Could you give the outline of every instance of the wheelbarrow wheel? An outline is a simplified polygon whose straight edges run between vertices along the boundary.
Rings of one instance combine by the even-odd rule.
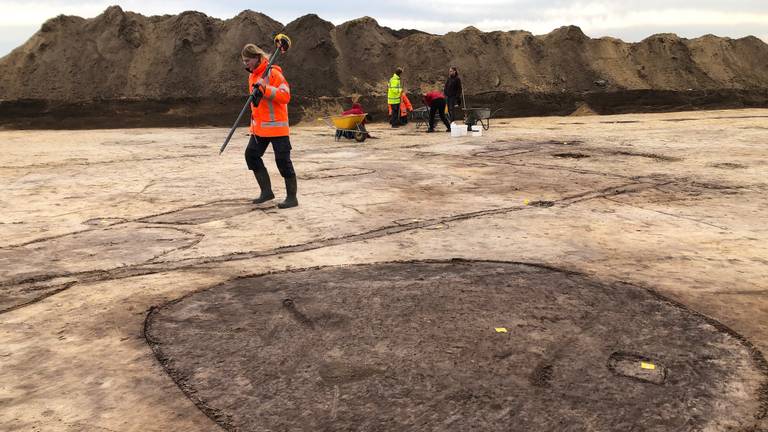
[[[355,132],[354,137],[355,141],[359,142],[363,142],[366,140],[367,136],[367,132],[363,132],[357,131],[359,132]]]

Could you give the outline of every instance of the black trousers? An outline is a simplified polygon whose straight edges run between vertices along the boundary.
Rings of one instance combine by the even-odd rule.
[[[456,110],[455,106],[457,105],[458,100],[458,96],[447,96],[447,103],[450,119],[450,121],[456,121],[457,119],[456,114]]]
[[[262,157],[271,142],[274,152],[277,167],[282,177],[295,177],[295,171],[290,156],[291,146],[290,141],[288,136],[274,137],[262,137],[251,135],[249,143],[245,150],[245,158],[249,170],[259,171],[265,167]]]
[[[429,130],[434,130],[435,119],[436,114],[438,114],[448,130],[450,130],[450,124],[445,115],[444,110],[445,112],[446,103],[445,99],[440,98],[433,100],[430,106],[429,125]]]
[[[392,110],[390,117],[390,123],[392,126],[396,126],[400,125],[400,105],[399,103],[397,104],[390,104],[390,106]]]

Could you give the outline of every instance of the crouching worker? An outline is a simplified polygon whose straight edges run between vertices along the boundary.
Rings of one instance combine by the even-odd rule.
[[[441,91],[432,91],[424,95],[423,101],[430,111],[429,118],[429,128],[426,132],[434,132],[435,120],[435,115],[438,114],[445,125],[449,133],[451,128],[445,114],[446,108],[446,97]]]
[[[341,114],[342,116],[361,115],[366,114],[361,105],[361,104],[356,101],[352,103],[351,108],[342,112]],[[354,132],[347,130],[340,130],[336,129],[336,139],[338,140],[342,137],[349,139],[354,139]],[[363,131],[364,129],[365,119],[363,119],[361,123]]]
[[[279,66],[273,65],[269,76],[264,80],[262,76],[268,64],[268,55],[255,44],[246,44],[242,50],[241,55],[244,64],[249,73],[249,90],[252,94],[257,87],[262,96],[257,106],[252,105],[252,113],[250,129],[251,137],[245,152],[245,157],[248,169],[253,171],[261,191],[260,196],[254,199],[253,203],[258,204],[274,199],[269,173],[264,164],[262,157],[271,142],[277,167],[285,182],[287,195],[286,199],[278,204],[278,208],[288,208],[298,206],[297,195],[297,179],[290,156],[291,146],[289,138],[289,129],[287,105],[290,100],[290,88]]]
[[[404,90],[401,96],[400,111],[400,124],[404,125],[408,123],[408,114],[413,111],[413,107],[409,99]],[[388,105],[388,115],[391,119],[392,113],[392,105]]]

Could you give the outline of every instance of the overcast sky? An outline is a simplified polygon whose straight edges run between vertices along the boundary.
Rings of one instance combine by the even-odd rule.
[[[187,10],[196,10],[218,18],[230,18],[246,8],[264,13],[285,24],[302,15],[314,13],[335,24],[366,15],[373,17],[382,25],[394,28],[414,28],[438,34],[454,31],[472,25],[482,30],[527,30],[539,35],[564,25],[577,25],[591,37],[612,36],[631,42],[638,41],[654,33],[671,32],[690,38],[709,33],[733,38],[754,35],[768,42],[768,0],[466,0],[424,0],[346,1],[240,1],[220,0],[216,2],[165,0],[161,2],[138,0],[121,2],[92,0],[88,1],[51,0],[23,1],[0,0],[0,56],[3,56],[32,36],[46,19],[61,14],[94,17],[113,4],[119,4],[123,9],[147,15],[174,14]]]

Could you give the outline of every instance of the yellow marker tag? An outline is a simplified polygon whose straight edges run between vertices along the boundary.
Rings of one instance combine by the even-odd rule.
[[[523,202],[524,205],[529,205],[529,200],[527,199],[526,198]]]
[[[495,328],[495,331],[498,333],[507,333],[507,329],[502,327],[503,328]]]
[[[642,369],[655,370],[656,366],[654,364],[645,362],[641,362],[640,365],[640,366]]]

